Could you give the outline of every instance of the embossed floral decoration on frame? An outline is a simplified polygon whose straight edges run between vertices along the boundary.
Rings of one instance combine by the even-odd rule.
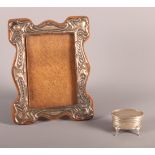
[[[10,41],[16,48],[16,55],[14,63],[12,69],[13,78],[14,80],[19,94],[13,106],[13,118],[15,123],[20,124],[29,124],[37,121],[39,117],[44,117],[48,119],[57,118],[68,115],[72,120],[87,120],[92,118],[94,114],[93,109],[93,102],[91,98],[86,91],[86,84],[90,69],[88,61],[86,57],[83,45],[84,41],[88,38],[89,34],[89,22],[87,17],[80,16],[78,17],[70,17],[66,19],[64,23],[59,23],[49,20],[45,21],[38,25],[34,25],[29,19],[11,19],[8,24],[9,28],[9,37]],[[56,33],[73,33],[75,42],[74,44],[75,48],[76,75],[77,77],[77,104],[71,106],[67,106],[62,108],[51,108],[37,109],[29,107],[28,98],[27,72],[26,64],[25,39],[25,35],[40,34],[45,34]]]

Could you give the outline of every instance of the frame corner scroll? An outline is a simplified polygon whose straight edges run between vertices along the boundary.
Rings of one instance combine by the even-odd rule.
[[[29,124],[37,121],[40,117],[44,117],[48,119],[59,118],[63,116],[67,116],[74,120],[87,120],[92,118],[94,114],[93,105],[93,101],[91,97],[87,94],[86,89],[86,85],[89,73],[90,68],[89,63],[85,54],[83,44],[85,40],[89,37],[89,22],[87,17],[81,16],[75,17],[70,17],[65,20],[64,23],[58,23],[54,21],[50,20],[45,21],[38,25],[34,25],[31,20],[27,19],[12,19],[8,21],[9,38],[10,42],[16,47],[16,54],[12,69],[12,73],[14,81],[18,91],[18,96],[13,106],[13,116],[15,124]],[[75,47],[76,72],[77,80],[77,104],[70,106],[63,107],[59,108],[51,108],[37,109],[29,107],[28,98],[27,72],[26,63],[26,57],[25,36],[35,34],[43,34],[46,33],[74,33]]]

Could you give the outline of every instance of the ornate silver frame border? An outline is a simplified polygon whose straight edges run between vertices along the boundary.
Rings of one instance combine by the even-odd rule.
[[[68,115],[72,120],[87,120],[92,118],[94,114],[93,109],[93,101],[86,91],[86,87],[87,79],[89,74],[90,66],[85,54],[83,44],[85,40],[89,37],[89,22],[87,17],[81,16],[76,17],[70,17],[65,20],[64,23],[58,23],[51,20],[45,21],[38,25],[34,25],[31,20],[27,19],[13,19],[9,20],[8,24],[9,34],[9,39],[12,44],[16,47],[16,55],[12,69],[12,73],[14,81],[18,91],[18,96],[13,106],[13,118],[15,123],[20,124],[29,124],[34,122],[38,120],[38,118],[43,117],[48,119],[57,118]],[[72,106],[67,106],[63,108],[54,108],[38,109],[30,108],[29,105],[28,100],[27,71],[26,67],[25,38],[26,35],[38,34],[42,34],[44,33],[74,33],[75,45],[75,57],[76,63],[77,85],[77,97],[78,103]]]

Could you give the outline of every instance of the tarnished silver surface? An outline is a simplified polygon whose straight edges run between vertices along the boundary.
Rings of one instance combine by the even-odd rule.
[[[139,132],[142,126],[142,121],[144,114],[142,111],[140,111],[133,109],[117,109],[112,112],[112,124],[115,129],[116,132],[115,135],[118,135],[120,129],[121,130],[135,130],[137,131],[137,135],[138,135],[141,133]]]
[[[50,119],[57,117],[65,116],[66,115],[75,120],[85,120],[89,119],[93,117],[93,102],[90,96],[86,92],[86,84],[90,68],[88,61],[85,54],[83,45],[84,41],[88,38],[89,34],[89,23],[87,17],[70,17],[65,20],[65,22],[60,24],[50,20],[44,22],[38,25],[34,25],[29,19],[11,19],[8,24],[9,28],[9,37],[10,41],[16,48],[16,55],[14,63],[12,69],[12,73],[18,92],[18,97],[13,106],[14,113],[13,117],[16,124],[27,124],[35,122],[39,117],[44,117]],[[35,109],[29,107],[28,99],[27,76],[26,63],[25,40],[25,35],[39,34],[43,34],[46,33],[74,33],[75,45],[75,58],[76,62],[77,84],[77,94],[78,104],[72,106],[68,106],[63,108],[57,108]]]

